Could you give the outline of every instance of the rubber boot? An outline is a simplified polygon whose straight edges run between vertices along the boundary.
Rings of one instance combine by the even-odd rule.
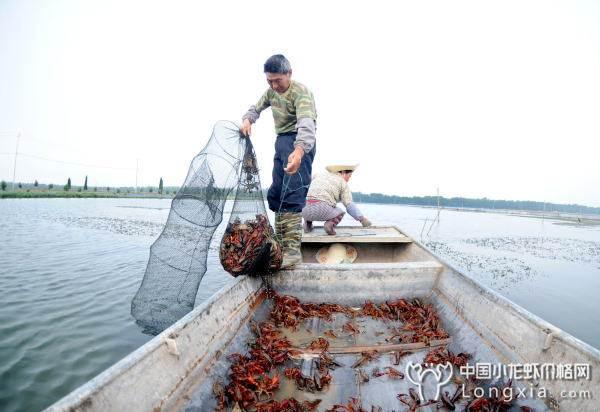
[[[305,220],[303,225],[304,233],[308,233],[312,232],[313,228],[313,222],[311,221],[307,221]]]
[[[341,213],[341,214],[334,218],[329,220],[324,223],[324,228],[325,232],[329,235],[335,235],[336,233],[335,228],[341,221],[345,213]]]
[[[275,227],[276,235],[281,243],[283,254],[282,269],[288,269],[292,268],[302,260],[301,252],[300,248],[302,235],[302,217],[301,213],[288,212],[286,213],[276,213],[275,218]]]

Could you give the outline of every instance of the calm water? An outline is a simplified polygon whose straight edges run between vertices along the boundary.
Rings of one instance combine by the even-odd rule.
[[[129,314],[130,302],[139,285],[145,268],[149,247],[158,235],[167,216],[170,204],[169,200],[111,199],[12,199],[0,201],[0,346],[0,411],[39,410],[93,377],[151,338],[141,333]],[[376,224],[395,224],[415,238],[419,239],[443,258],[527,309],[596,347],[600,347],[600,324],[596,317],[600,310],[600,227],[569,226],[546,220],[483,213],[442,211],[440,222],[431,226],[436,210],[400,206],[362,205],[364,211]],[[232,279],[219,266],[214,243],[209,261],[209,270],[200,287],[197,303],[207,298]]]

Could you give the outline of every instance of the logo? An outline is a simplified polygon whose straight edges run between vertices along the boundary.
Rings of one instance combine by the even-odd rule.
[[[431,374],[435,382],[435,396],[428,399],[439,400],[441,388],[449,382],[453,374],[453,369],[452,364],[448,363],[442,365],[440,364],[433,366],[426,366],[425,368],[420,364],[416,364],[411,361],[406,365],[406,375],[410,381],[417,386],[419,396],[422,403],[426,401],[423,391],[423,387],[427,378],[427,375]]]

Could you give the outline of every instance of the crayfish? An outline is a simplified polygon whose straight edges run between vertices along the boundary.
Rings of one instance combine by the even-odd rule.
[[[471,412],[481,412],[493,410],[494,411],[508,411],[512,407],[514,399],[512,396],[506,394],[506,389],[511,388],[512,384],[512,379],[509,379],[505,385],[498,387],[498,391],[496,391],[496,396],[475,398],[468,403],[465,410]],[[525,410],[522,408],[531,409],[528,407],[521,407],[521,410]]]
[[[392,367],[388,366],[383,369],[383,371],[382,371],[377,368],[372,371],[372,376],[375,377],[379,377],[387,375],[389,377],[393,379],[402,379],[404,378],[404,374],[396,369]]]
[[[456,390],[452,396],[450,396],[449,392],[445,391],[441,394],[441,398],[438,404],[438,409],[444,407],[451,411],[455,411],[456,407],[455,403],[461,398],[461,386],[458,386]]]
[[[336,404],[325,412],[367,412],[362,406],[359,399],[351,397],[346,405]]]
[[[331,376],[327,370],[323,375],[319,370],[315,370],[311,377],[307,377],[303,376],[299,368],[287,368],[284,372],[285,376],[289,379],[293,379],[296,383],[296,387],[300,390],[304,390],[310,392],[320,391],[331,382]]]
[[[426,355],[423,362],[425,365],[438,364],[443,364],[450,363],[458,367],[465,366],[467,362],[471,357],[471,355],[466,353],[460,353],[455,355],[450,351],[442,347],[443,348],[438,348],[431,351]]]
[[[397,399],[404,404],[408,406],[410,412],[414,412],[418,409],[432,404],[437,402],[430,400],[422,404],[420,398],[417,392],[413,388],[409,388],[409,395],[405,394],[398,394]]]
[[[356,368],[370,361],[379,357],[379,352],[375,351],[363,352],[362,351],[361,356],[352,366],[352,368]]]
[[[224,269],[234,276],[249,274],[271,273],[279,269],[282,261],[282,251],[280,245],[274,239],[274,233],[265,214],[257,214],[254,220],[250,219],[243,223],[237,218],[228,225],[222,239],[220,247],[220,259]]]

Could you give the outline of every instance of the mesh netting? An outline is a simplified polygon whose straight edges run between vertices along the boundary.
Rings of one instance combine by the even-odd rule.
[[[261,275],[269,273],[280,268],[282,255],[279,243],[274,240],[274,234],[267,217],[263,194],[261,188],[255,153],[251,144],[247,144],[242,164],[238,187],[229,222],[222,239],[220,249],[220,259],[224,269],[234,276],[246,274]]]
[[[167,221],[161,234],[151,247],[149,260],[140,288],[132,300],[131,313],[146,333],[157,334],[192,310],[199,285],[206,271],[209,246],[215,230],[222,221],[226,200],[237,188],[230,221],[222,241],[220,256],[225,269],[235,276],[246,274],[262,275],[278,269],[281,261],[281,251],[277,242],[273,241],[273,233],[267,217],[255,154],[250,140],[241,136],[237,124],[221,120],[216,124],[210,139],[205,147],[192,161],[185,181],[173,200]]]

